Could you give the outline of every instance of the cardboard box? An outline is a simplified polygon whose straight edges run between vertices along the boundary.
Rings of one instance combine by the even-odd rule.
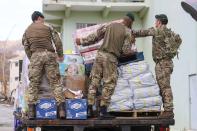
[[[84,75],[85,73],[85,66],[83,64],[69,63],[71,64],[65,63],[59,63],[59,68],[61,77],[62,76],[67,76],[80,75]]]
[[[64,87],[70,89],[74,91],[82,90],[84,93],[85,89],[85,76],[75,75],[77,76],[67,76],[63,78],[63,83]]]
[[[73,99],[77,96],[75,94],[68,90],[65,90],[64,93],[65,98],[69,99]]]
[[[64,59],[63,63],[70,64],[74,63],[79,64],[83,64],[83,59],[80,55],[74,54],[66,54],[64,55]]]
[[[54,99],[47,98],[43,98],[39,100],[36,106],[36,118],[41,119],[56,119],[57,117],[57,109],[56,100]]]
[[[87,119],[87,100],[85,99],[67,99],[66,102],[66,114],[67,114],[66,118],[69,119]]]
[[[65,55],[64,56],[64,61],[59,63],[59,67],[60,73],[62,76],[73,75],[84,75],[85,73],[85,68],[83,64],[83,60],[82,56],[75,54],[67,54]]]

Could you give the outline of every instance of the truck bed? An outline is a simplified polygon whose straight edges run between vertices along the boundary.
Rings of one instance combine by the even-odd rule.
[[[174,125],[175,124],[175,120],[173,119],[163,119],[156,117],[147,117],[149,118],[141,117],[134,118],[130,117],[117,117],[114,119],[106,119],[102,120],[97,118],[93,118],[85,120],[67,120],[69,119],[62,120],[58,119],[52,120],[31,120],[23,119],[22,122],[24,127],[65,127],[73,127],[73,130],[76,131],[85,131],[83,130],[87,127],[120,127],[121,129],[121,131],[130,131],[131,129],[131,127],[149,127],[154,126],[160,128],[161,126],[167,128],[169,128],[170,125]]]
[[[113,119],[100,119],[96,117],[94,118],[89,118],[85,120],[81,120],[61,119],[56,119],[52,120],[46,119],[40,119],[30,120],[26,118],[22,118],[20,114],[19,116],[18,113],[14,113],[15,117],[20,120],[22,124],[21,127],[24,128],[30,128],[28,127],[34,128],[38,127],[45,128],[45,130],[40,130],[43,131],[48,131],[53,128],[54,130],[51,131],[60,131],[56,129],[62,128],[67,130],[70,126],[72,129],[68,131],[83,131],[88,127],[89,128],[93,128],[93,130],[98,127],[111,128],[115,127],[119,127],[120,129],[116,131],[137,131],[141,130],[146,131],[160,131],[161,127],[165,129],[162,131],[169,131],[169,126],[175,124],[175,120],[173,119],[167,119],[160,118],[158,117],[161,112],[159,111],[132,111],[128,111],[124,112],[110,112],[115,116],[117,116]],[[150,128],[154,127],[154,130]],[[133,130],[133,127],[137,127],[135,128]],[[86,130],[84,131],[89,131],[90,130]]]
[[[22,122],[24,125],[29,126],[49,126],[92,126],[90,127],[97,126],[109,126],[126,125],[131,125],[129,126],[136,125],[140,126],[147,125],[174,125],[175,123],[174,119],[164,119],[152,117],[146,118],[139,118],[141,117],[135,118],[129,118],[121,117],[117,117],[114,119],[102,119],[102,120],[97,118],[93,118],[85,120],[66,120],[68,119],[62,120],[58,119],[52,120],[27,120],[23,119]]]

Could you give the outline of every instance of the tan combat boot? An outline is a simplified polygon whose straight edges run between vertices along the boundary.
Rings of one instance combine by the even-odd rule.
[[[35,104],[28,104],[29,109],[28,114],[29,119],[32,120],[30,119],[35,119],[36,115],[36,109]]]
[[[58,118],[63,119],[66,117],[66,111],[65,113],[66,108],[65,107],[65,103],[63,102],[61,102],[58,107]]]
[[[159,117],[160,118],[167,118],[171,119],[174,118],[174,114],[173,111],[165,111],[161,113]]]

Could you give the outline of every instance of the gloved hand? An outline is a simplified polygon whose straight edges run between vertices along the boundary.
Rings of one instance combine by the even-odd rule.
[[[81,45],[80,38],[76,38],[76,43],[77,45]]]

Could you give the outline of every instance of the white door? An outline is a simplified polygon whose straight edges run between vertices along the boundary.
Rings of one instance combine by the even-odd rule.
[[[190,94],[190,128],[193,129],[197,129],[197,112],[196,114],[197,108],[197,76],[196,74],[194,75],[190,75],[189,78]]]

